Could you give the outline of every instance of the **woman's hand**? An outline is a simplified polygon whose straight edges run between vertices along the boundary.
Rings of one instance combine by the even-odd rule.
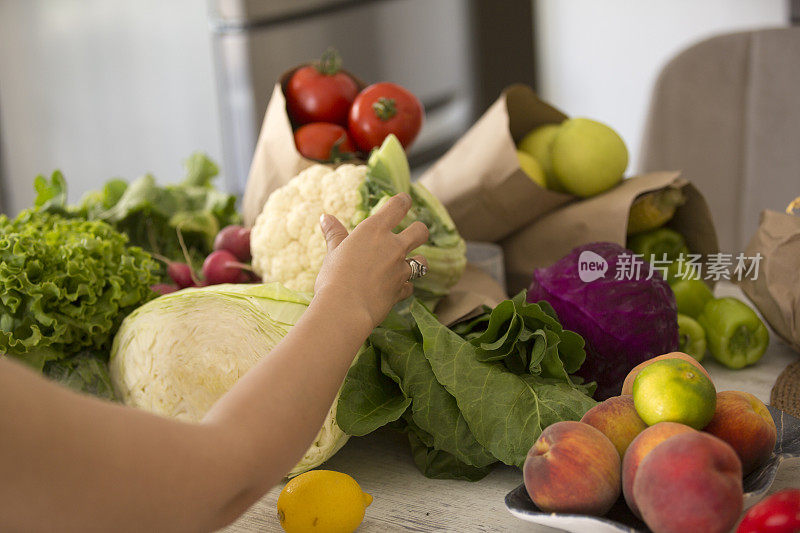
[[[330,215],[323,215],[320,220],[321,228],[326,239],[328,251],[315,284],[315,298],[330,298],[345,303],[348,310],[362,310],[366,312],[373,328],[379,325],[398,301],[411,296],[414,286],[408,281],[411,274],[411,268],[406,259],[409,252],[428,241],[428,228],[421,222],[417,221],[398,234],[391,232],[404,217],[411,206],[411,197],[406,194],[398,194],[392,198],[377,212],[359,224],[350,235],[340,221]],[[428,266],[423,257],[417,255],[417,260]]]

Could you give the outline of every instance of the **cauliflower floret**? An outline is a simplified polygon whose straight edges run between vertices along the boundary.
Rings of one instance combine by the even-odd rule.
[[[363,165],[344,164],[334,169],[321,165],[314,165],[303,171],[285,185],[271,194],[252,228],[251,237],[252,266],[265,282],[278,281],[288,288],[300,291],[311,292],[326,252],[326,243],[319,227],[319,218],[324,212],[335,216],[350,230],[354,227],[362,207],[361,187],[366,178],[367,167]]]

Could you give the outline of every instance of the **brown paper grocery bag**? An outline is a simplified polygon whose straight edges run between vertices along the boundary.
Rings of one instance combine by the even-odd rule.
[[[252,226],[263,207],[269,195],[276,189],[284,185],[301,171],[318,162],[303,157],[295,147],[292,124],[286,108],[284,89],[290,78],[299,66],[284,73],[275,85],[267,107],[254,154],[242,202],[243,223],[248,227]],[[365,86],[363,82],[348,72],[361,89]]]
[[[528,86],[514,85],[503,91],[500,97],[462,138],[420,178],[420,182],[442,201],[463,237],[468,240],[497,242],[546,213],[573,200],[574,196],[540,188],[520,169],[515,144],[532,129],[548,123],[559,123],[568,118],[562,112],[540,100]]]
[[[504,289],[495,279],[482,269],[472,264],[468,263],[464,272],[458,283],[450,290],[449,294],[440,301],[436,307],[435,312],[440,322],[448,326],[469,318],[474,314],[482,312],[482,307],[485,305],[493,308],[508,297]]]
[[[761,255],[757,276],[747,276],[739,284],[749,299],[753,302],[770,325],[794,350],[800,352],[800,217],[767,210],[761,213],[759,228],[747,246],[744,255],[749,258]]]
[[[573,203],[545,216],[501,242],[506,262],[506,276],[509,293],[513,294],[529,285],[535,269],[553,264],[579,245],[600,241],[613,242],[625,246],[627,237],[627,224],[631,204],[639,195],[668,187],[680,188],[685,196],[685,203],[679,207],[668,225],[683,235],[690,250],[694,253],[706,255],[719,252],[718,241],[709,209],[704,198],[690,182],[679,177],[680,173],[676,171],[651,172],[627,179],[614,188],[597,196]]]

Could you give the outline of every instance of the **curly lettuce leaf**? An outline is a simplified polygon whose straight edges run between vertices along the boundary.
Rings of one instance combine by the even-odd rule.
[[[158,265],[147,253],[136,247],[129,247],[127,238],[106,223],[67,218],[46,212],[27,210],[12,220],[0,215],[0,346],[0,350],[40,370],[46,361],[59,359],[87,348],[108,350],[113,335],[126,315],[155,295],[148,287],[156,282]]]

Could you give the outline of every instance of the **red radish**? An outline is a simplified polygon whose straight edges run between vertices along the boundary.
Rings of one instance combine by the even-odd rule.
[[[187,263],[173,262],[168,263],[167,272],[170,277],[179,288],[195,287],[196,284],[193,278],[193,273],[191,268]]]
[[[248,262],[251,260],[250,243],[250,229],[237,225],[229,225],[219,231],[214,242],[213,250],[228,250],[241,262]]]
[[[150,286],[151,290],[161,295],[169,294],[178,290],[178,287],[174,285],[164,283],[154,284],[154,285]]]
[[[241,265],[236,257],[229,250],[216,250],[208,255],[203,264],[202,271],[206,281],[210,284],[235,283],[237,282],[242,271]]]

